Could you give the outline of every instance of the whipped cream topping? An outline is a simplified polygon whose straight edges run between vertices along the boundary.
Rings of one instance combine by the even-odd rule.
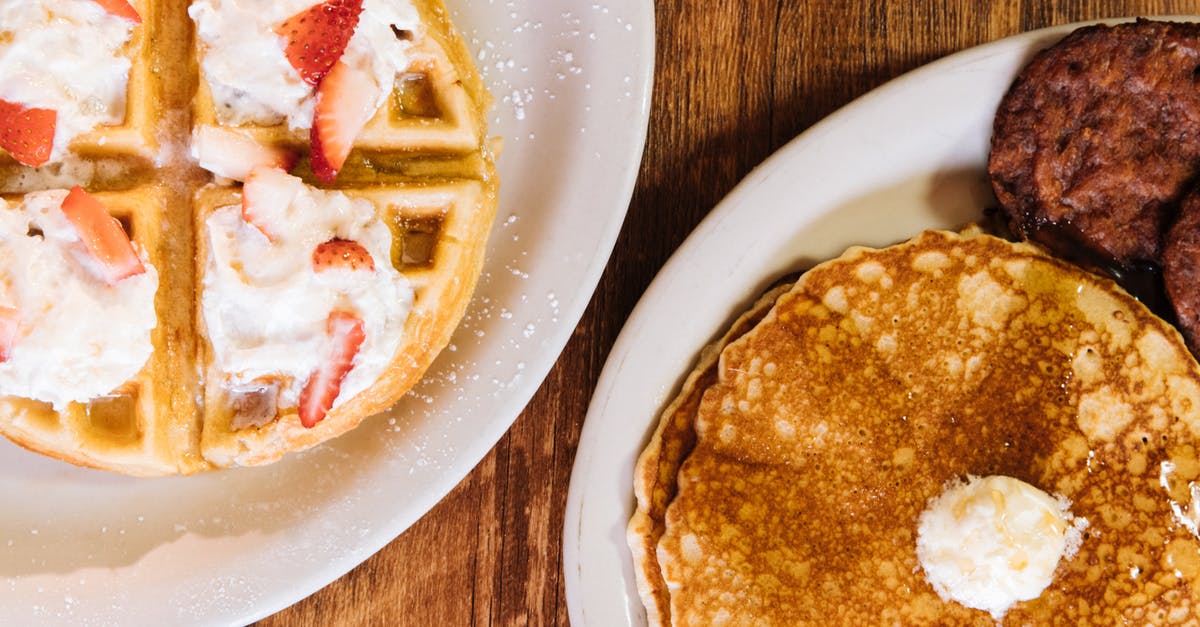
[[[55,137],[50,159],[57,162],[63,155],[72,139],[101,125],[121,124],[125,117],[127,85],[131,62],[122,52],[135,26],[132,21],[109,14],[95,0],[0,0],[0,99],[34,108],[53,109],[57,114]]]
[[[354,312],[363,322],[365,338],[342,385],[335,407],[373,384],[394,359],[413,300],[413,288],[391,263],[392,236],[371,202],[311,188],[291,176],[290,199],[283,228],[273,229],[277,241],[271,242],[258,229],[243,220],[240,205],[219,208],[205,221],[209,247],[203,284],[202,309],[217,368],[229,376],[231,388],[250,384],[259,377],[281,381],[278,404],[282,408],[296,407],[305,382],[332,350],[327,334],[327,318],[334,309]],[[356,241],[370,253],[376,269],[330,269],[316,273],[312,257],[317,246],[334,238]]]
[[[17,308],[20,318],[18,338],[7,361],[0,363],[0,395],[34,399],[50,403],[60,410],[72,401],[81,402],[108,394],[132,378],[142,369],[153,350],[151,331],[157,326],[153,300],[158,284],[157,272],[138,245],[134,243],[147,272],[120,281],[114,286],[107,285],[88,269],[94,262],[61,209],[66,190],[29,193],[18,207],[0,200],[0,306]]]
[[[293,129],[311,128],[314,107],[315,89],[304,81],[285,56],[286,39],[275,30],[289,18],[321,2],[312,0],[194,0],[188,12],[197,25],[197,35],[203,46],[202,70],[212,92],[218,119],[222,124],[244,124],[273,125],[285,122]],[[358,26],[347,47],[342,60],[370,73],[378,86],[375,110],[384,104],[393,87],[396,74],[410,66],[412,42],[398,38],[393,29],[419,33],[420,21],[415,7],[406,0],[364,0]]]
[[[1060,560],[1073,558],[1078,549],[1088,520],[1070,515],[1068,501],[1063,497],[1054,497],[1027,483],[1008,476],[968,477],[966,482],[952,481],[939,496],[931,500],[918,521],[917,556],[927,579],[943,599],[955,601],[968,607],[987,611],[998,621],[1015,602],[1035,599],[1050,585]]]

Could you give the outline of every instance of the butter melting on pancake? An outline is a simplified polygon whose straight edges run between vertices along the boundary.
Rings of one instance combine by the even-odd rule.
[[[1031,247],[989,237],[930,232],[904,244],[880,250],[857,248],[806,273],[754,329],[722,351],[716,377],[693,414],[696,444],[678,473],[678,493],[668,506],[656,556],[670,602],[652,621],[675,625],[928,623],[992,625],[991,614],[942,600],[920,571],[915,548],[919,514],[949,480],[969,474],[1010,476],[1070,499],[1073,513],[1091,522],[1076,556],[1059,564],[1049,587],[1033,600],[1017,603],[1004,615],[1003,624],[1161,623],[1200,615],[1200,541],[1172,510],[1194,508],[1189,485],[1200,477],[1195,446],[1200,436],[1200,371],[1176,332],[1111,283],[1041,254]],[[1169,463],[1173,480],[1159,480]]]
[[[1060,560],[1072,558],[1078,549],[1087,520],[1070,515],[1068,500],[1055,498],[1034,486],[1010,477],[1000,476],[978,477],[968,476],[964,482],[952,481],[940,495],[931,500],[919,518],[916,547],[919,562],[927,580],[942,598],[987,611],[999,620],[1015,602],[1036,599],[1052,582]]]

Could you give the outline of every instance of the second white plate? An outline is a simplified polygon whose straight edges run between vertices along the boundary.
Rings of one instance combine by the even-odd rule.
[[[711,213],[666,264],[630,316],[609,357],[590,406],[573,470],[564,527],[564,571],[570,618],[575,626],[645,625],[624,530],[633,510],[633,464],[648,440],[663,405],[691,368],[700,351],[778,277],[840,254],[852,244],[879,246],[900,242],[930,228],[952,228],[977,218],[993,200],[986,174],[986,159],[996,105],[1027,58],[1080,25],[1071,25],[1032,32],[957,53],[905,75],[864,96],[808,130],[757,168]]]

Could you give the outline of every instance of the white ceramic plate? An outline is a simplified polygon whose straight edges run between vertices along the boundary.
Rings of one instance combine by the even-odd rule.
[[[645,625],[624,532],[635,505],[632,490],[633,465],[655,426],[658,414],[695,362],[701,347],[715,339],[753,300],[782,275],[838,255],[851,244],[886,245],[905,240],[928,228],[953,228],[979,217],[983,208],[994,202],[986,176],[986,158],[995,108],[1020,67],[1032,55],[1079,25],[1072,25],[1028,33],[958,53],[900,77],[861,98],[811,128],[753,171],[702,223],[664,267],[635,308],[611,352],[589,409],[573,470],[564,527],[564,571],[570,618],[574,626]]]
[[[466,321],[425,382],[392,412],[327,445],[266,468],[226,471],[185,478],[141,480],[74,468],[0,443],[0,624],[242,624],[277,611],[324,586],[384,546],[425,513],[469,472],[509,427],[550,369],[581,315],[605,265],[626,211],[644,144],[653,61],[653,7],[650,0],[512,2],[446,0],[496,99],[491,131],[506,138],[499,165],[502,187],[500,207],[482,282]]]

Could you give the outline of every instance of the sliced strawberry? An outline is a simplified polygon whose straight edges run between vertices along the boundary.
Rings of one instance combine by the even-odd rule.
[[[108,213],[99,201],[80,187],[72,188],[62,203],[62,211],[75,228],[86,249],[98,263],[102,279],[110,285],[114,285],[123,279],[144,273],[145,269],[120,223]]]
[[[254,226],[272,242],[277,242],[279,234],[287,223],[287,211],[301,184],[299,179],[277,168],[260,166],[251,169],[246,178],[242,193],[242,214],[245,221]]]
[[[285,54],[291,64],[307,83],[317,86],[342,55],[356,28],[363,8],[362,0],[328,0],[291,17],[277,28],[275,32],[286,39]]]
[[[326,416],[340,392],[342,382],[353,367],[353,361],[365,339],[362,320],[352,313],[344,311],[333,311],[327,319],[327,334],[331,341],[332,351],[328,357],[310,377],[300,395],[298,411],[301,424],[307,428],[312,428]]]
[[[0,148],[10,153],[14,159],[27,166],[36,167],[43,165],[49,158],[52,150],[57,118],[56,112],[50,109],[28,108],[21,105],[0,100]]]
[[[126,0],[93,0],[108,12],[113,15],[131,20],[136,24],[141,24],[142,20],[135,8]]]
[[[62,211],[71,222],[83,243],[84,247],[96,260],[101,279],[109,285],[113,285],[128,277],[144,273],[145,269],[121,223],[108,213],[96,198],[77,185],[62,200]]]
[[[371,74],[364,70],[339,61],[321,82],[316,94],[315,114],[310,136],[312,164],[316,177],[327,184],[332,183],[343,166],[357,136],[374,114],[376,100],[380,88]]]
[[[374,271],[375,267],[374,261],[370,254],[365,248],[355,241],[335,238],[316,246],[312,257],[314,269],[317,273],[332,269],[364,270]]]
[[[12,350],[18,338],[19,331],[20,315],[17,309],[5,306],[0,306],[0,364],[6,361],[10,358]]]
[[[240,181],[245,181],[251,170],[257,166],[277,168],[286,171],[291,169],[295,164],[297,157],[292,151],[279,147],[266,146],[241,133],[219,127],[205,125],[200,127],[193,137],[192,154],[202,167],[220,176]]]
[[[128,277],[141,274],[146,270],[120,222],[116,221],[96,198],[77,185],[62,200],[62,212],[75,228],[84,247],[97,262],[97,267],[89,269],[98,271],[98,277],[111,286]]]

